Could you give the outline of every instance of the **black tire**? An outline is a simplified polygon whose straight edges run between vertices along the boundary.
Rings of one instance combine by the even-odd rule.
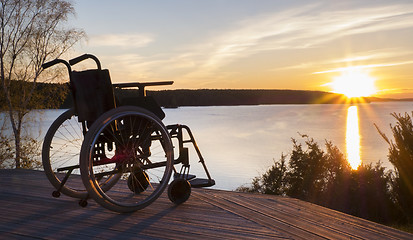
[[[118,212],[131,212],[144,208],[158,198],[168,184],[171,175],[173,163],[173,150],[171,140],[168,131],[159,118],[152,113],[142,108],[131,106],[123,106],[111,110],[105,113],[95,121],[89,130],[82,145],[80,160],[80,169],[83,182],[91,197],[102,206],[110,210]],[[148,187],[139,193],[131,192],[128,184],[128,179],[133,178],[135,173],[144,171],[147,178]],[[106,176],[116,172],[120,180],[108,181],[113,186],[108,190],[102,189],[100,182],[106,179]]]
[[[83,140],[82,126],[77,120],[74,114],[74,109],[69,109],[62,114],[52,123],[45,136],[42,148],[42,162],[45,174],[52,185],[62,193],[75,198],[86,198],[87,194],[86,190],[79,176],[75,176],[69,177],[65,184],[60,188],[62,181],[68,171],[69,170],[63,170],[59,171],[56,169],[61,169],[66,167],[75,166],[79,164],[80,151]],[[72,175],[80,175],[79,167],[75,167],[72,172]]]
[[[191,184],[186,180],[182,178],[178,178],[174,180],[173,180],[169,186],[168,189],[168,197],[170,201],[177,205],[181,204],[185,202],[189,199],[191,192]]]

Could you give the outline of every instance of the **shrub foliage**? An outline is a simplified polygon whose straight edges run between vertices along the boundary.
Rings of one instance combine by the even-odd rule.
[[[310,137],[302,135],[304,144],[292,138],[293,147],[292,150],[288,155],[282,155],[280,160],[274,162],[273,166],[262,175],[253,179],[251,186],[244,186],[237,189],[241,191],[256,192],[267,194],[285,195],[307,201],[367,219],[384,223],[393,222],[399,220],[400,210],[393,197],[392,184],[395,180],[391,172],[382,167],[380,162],[375,165],[362,165],[356,170],[352,170],[343,153],[334,145],[330,142],[326,140],[324,149]]]
[[[394,140],[390,139],[376,126],[380,134],[389,145],[389,150],[388,159],[393,165],[395,169],[395,175],[392,183],[393,189],[394,200],[399,208],[402,210],[403,218],[409,220],[409,222],[413,222],[413,147],[413,127],[412,118],[408,113],[402,114],[392,113],[392,115],[397,121],[394,126],[390,124],[390,127],[392,131]]]

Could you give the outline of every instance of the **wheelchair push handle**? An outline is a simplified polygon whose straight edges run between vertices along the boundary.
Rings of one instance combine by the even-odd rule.
[[[101,66],[100,62],[96,56],[89,54],[84,54],[80,56],[72,59],[70,61],[69,59],[69,64],[72,66],[82,61],[90,58],[95,61],[98,69],[101,70]]]
[[[45,69],[46,69],[54,65],[61,63],[65,64],[68,69],[69,73],[71,72],[71,68],[70,64],[66,61],[61,59],[54,59],[54,60],[47,62],[43,64],[42,63],[42,68]]]

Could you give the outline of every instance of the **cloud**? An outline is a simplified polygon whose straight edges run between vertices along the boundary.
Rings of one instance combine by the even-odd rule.
[[[109,55],[102,57],[101,62],[106,62],[105,68],[109,68],[111,70],[112,80],[115,82],[157,81],[170,80],[174,80],[178,76],[182,75],[194,68],[194,64],[190,58],[186,58],[185,54],[177,56],[169,56],[166,54],[157,55],[149,57],[140,55],[135,53],[124,53],[126,54]],[[182,78],[178,79],[182,82]]]
[[[342,10],[330,10],[328,11],[318,4],[312,5],[302,6],[271,14],[249,18],[239,23],[236,30],[225,32],[220,36],[214,39],[209,40],[214,47],[208,49],[208,58],[205,63],[205,67],[219,66],[227,63],[237,58],[247,57],[259,52],[286,49],[298,49],[318,47],[324,43],[332,41],[345,36],[409,28],[413,27],[413,4],[381,6],[376,7]]]
[[[377,64],[361,65],[345,67],[332,69],[323,71],[315,72],[312,74],[319,74],[337,72],[341,72],[350,70],[365,69],[369,69],[383,67],[389,67],[402,65],[413,64],[413,61],[406,61],[402,62],[385,63]]]
[[[106,47],[112,46],[113,47],[125,47],[129,48],[134,47],[143,47],[147,45],[153,41],[153,40],[152,36],[143,34],[106,34],[104,35],[98,35],[92,36],[89,40],[89,45],[97,47],[105,46]]]
[[[413,4],[403,4],[391,3],[387,5],[342,9],[343,4],[316,4],[292,6],[283,10],[270,13],[249,16],[236,22],[224,23],[212,30],[208,29],[194,30],[193,35],[198,37],[187,38],[189,42],[182,42],[183,46],[173,46],[168,43],[161,43],[170,46],[170,51],[155,55],[133,56],[133,52],[120,51],[115,58],[112,54],[111,59],[117,69],[121,63],[121,59],[125,57],[125,71],[132,75],[138,72],[145,78],[160,79],[167,76],[178,79],[180,83],[191,82],[191,88],[203,84],[215,85],[209,81],[220,83],[225,80],[227,84],[230,78],[236,81],[244,70],[241,68],[232,73],[226,66],[239,60],[251,58],[247,61],[254,61],[254,55],[262,53],[273,53],[272,59],[280,59],[287,56],[277,55],[279,50],[294,50],[319,49],[325,54],[337,39],[358,35],[413,28]],[[370,61],[370,63],[380,58],[381,64],[361,65],[365,67],[382,67],[409,64],[413,62],[391,59],[391,53],[387,56],[376,47],[377,53],[360,53],[328,62],[317,59],[317,55],[303,55],[302,61],[292,60],[287,63],[278,64],[274,62],[273,71],[298,68],[303,69],[311,69],[310,73],[314,71],[315,66],[319,69],[331,69],[323,72],[339,71],[330,64],[338,63]],[[135,47],[145,47],[155,41],[153,34],[106,34],[91,37],[90,42],[91,46],[119,47],[123,50]],[[318,68],[321,66],[330,66],[327,68]]]
[[[411,97],[413,93],[413,89],[411,88],[389,88],[385,89],[379,89],[375,95],[379,97],[399,98],[411,98]]]
[[[278,50],[294,50],[299,51],[307,49],[319,49],[325,53],[333,42],[344,37],[390,31],[401,29],[408,29],[413,27],[413,4],[396,4],[344,9],[334,9],[335,5],[327,6],[320,4],[310,4],[305,6],[291,7],[285,10],[246,18],[226,29],[220,30],[215,36],[195,45],[189,46],[186,58],[191,58],[197,67],[189,70],[183,77],[189,79],[215,79],[216,83],[222,80],[225,75],[228,79],[236,74],[227,70],[226,66],[241,59],[252,58],[248,61],[253,61],[255,54],[273,52],[276,60]],[[306,59],[294,66],[281,66],[274,65],[273,71],[290,68],[309,68],[314,65],[317,57],[313,57],[309,63],[305,63]],[[387,60],[382,64],[363,65],[365,68],[382,67],[411,64],[410,61]],[[359,55],[353,61],[375,60],[379,57],[386,58],[385,53],[373,53],[365,55]],[[339,60],[347,63],[351,58]],[[388,53],[388,58],[394,53]],[[329,71],[338,71],[336,68]]]
[[[329,59],[315,60],[314,58],[310,59],[306,59],[296,65],[292,65],[274,68],[270,71],[298,70],[299,69],[330,68],[329,70],[313,72],[312,74],[317,74],[335,72],[339,72],[346,69],[342,68],[332,68],[331,65],[337,66],[337,64],[341,65],[346,64],[348,68],[358,67],[366,69],[376,67],[386,67],[410,64],[413,62],[409,61],[396,61],[393,59],[409,59],[413,52],[409,51],[406,51],[406,49],[396,48],[390,48],[386,49],[378,49],[353,53],[350,53],[348,56],[334,59]],[[366,62],[382,62],[379,64],[366,64]]]

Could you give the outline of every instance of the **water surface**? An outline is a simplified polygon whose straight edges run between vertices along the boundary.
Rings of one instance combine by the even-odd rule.
[[[313,138],[324,148],[325,139],[330,140],[339,147],[342,152],[349,155],[346,142],[349,109],[350,105],[327,104],[323,105],[311,104],[313,105],[277,105],[243,106],[195,107],[182,107],[174,109],[163,109],[166,113],[165,124],[173,124],[178,123],[188,125],[192,131],[203,155],[211,174],[217,183],[214,188],[220,189],[233,190],[241,185],[250,183],[253,178],[263,173],[272,165],[275,160],[279,160],[282,153],[286,154],[290,152],[292,148],[291,138],[301,139],[300,134],[306,134]],[[395,119],[389,114],[393,112],[402,113],[406,112],[410,114],[413,109],[413,102],[390,102],[384,103],[358,104],[356,109],[358,138],[358,154],[362,163],[374,163],[380,160],[386,168],[391,169],[392,165],[387,161],[388,146],[378,133],[374,126],[375,122],[385,134],[392,137],[389,124],[395,124]],[[46,110],[39,118],[43,119],[39,125],[32,125],[41,139],[54,119],[65,110]],[[191,155],[192,166],[191,171],[201,176],[202,170],[197,162],[196,154],[192,150]],[[357,141],[357,137],[352,141]]]

